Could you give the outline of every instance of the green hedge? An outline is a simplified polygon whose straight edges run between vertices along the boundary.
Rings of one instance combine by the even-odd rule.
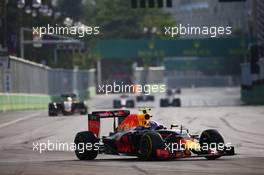
[[[48,104],[52,101],[59,101],[60,99],[60,95],[56,96],[45,95],[31,94],[12,94],[14,93],[6,94],[1,94],[0,92],[0,111],[10,111],[29,110],[37,110],[46,109],[48,108]],[[96,93],[95,87],[91,87],[86,91],[85,91],[77,93],[77,97],[79,100],[84,101],[94,96]]]
[[[47,95],[38,95],[20,94],[0,94],[0,111],[9,111],[28,110],[47,109],[48,105],[47,104],[51,101],[51,97]]]

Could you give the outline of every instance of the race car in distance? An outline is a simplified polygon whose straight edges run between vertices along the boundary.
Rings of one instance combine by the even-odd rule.
[[[59,102],[53,102],[49,103],[48,108],[48,112],[49,116],[56,116],[59,114],[67,115],[71,115],[75,113],[79,113],[82,115],[88,114],[87,113],[87,107],[84,102],[76,100],[76,94],[62,94],[61,97],[61,101]]]
[[[147,95],[144,94],[136,96],[136,101],[139,102],[143,102],[154,101],[155,99],[156,98],[152,95]]]
[[[122,94],[120,97],[120,99],[114,99],[113,102],[113,108],[120,108],[124,107],[129,108],[133,108],[135,107],[135,103],[134,99],[126,94]]]
[[[165,160],[177,158],[181,158],[204,157],[210,160],[216,159],[222,156],[235,155],[234,147],[224,143],[223,138],[217,130],[209,129],[202,132],[200,136],[190,134],[188,129],[186,129],[181,126],[177,129],[178,126],[172,124],[170,130],[161,125],[159,125],[155,122],[150,120],[151,117],[145,108],[140,114],[130,114],[130,111],[126,110],[106,111],[98,111],[88,114],[88,131],[85,131],[77,133],[74,140],[75,146],[75,154],[79,160],[91,160],[96,158],[98,154],[104,153],[105,154],[119,155],[136,156],[143,160]],[[104,118],[113,118],[113,126],[114,132],[110,132],[108,136],[99,137],[100,129],[100,121]],[[119,124],[116,126],[116,121]]]
[[[168,89],[166,92],[166,96],[165,98],[161,98],[160,101],[160,107],[167,107],[171,106],[176,107],[180,107],[181,105],[181,100],[180,98],[176,98],[176,94],[180,94],[181,92],[181,90],[179,89]]]

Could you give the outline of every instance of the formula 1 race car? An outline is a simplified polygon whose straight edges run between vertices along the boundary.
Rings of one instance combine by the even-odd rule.
[[[125,94],[124,94],[120,96],[120,99],[114,99],[113,104],[113,108],[120,108],[124,107],[129,108],[134,108],[135,106],[135,102],[133,98]]]
[[[176,94],[180,94],[181,92],[181,90],[179,89],[168,89],[166,93],[166,97],[165,98],[161,98],[160,101],[160,107],[167,107],[171,106],[176,107],[180,107],[181,105],[181,100],[180,98],[176,98]]]
[[[115,111],[98,111],[88,114],[88,131],[78,132],[74,140],[75,146],[75,153],[79,160],[91,160],[96,158],[98,154],[102,153],[116,155],[136,156],[143,160],[165,160],[178,158],[204,157],[210,160],[216,159],[222,156],[235,155],[234,147],[229,144],[225,144],[222,136],[217,130],[209,129],[202,132],[200,136],[190,134],[188,129],[186,129],[181,126],[176,130],[177,125],[171,125],[170,129],[158,124],[154,121],[150,121],[150,116],[146,110],[144,110],[139,114],[132,114],[127,110],[119,110]],[[100,132],[100,121],[104,118],[114,118],[113,122],[114,132],[110,132],[109,136],[104,136],[100,138],[99,134]],[[116,126],[116,122],[118,122],[118,126]]]
[[[48,108],[48,112],[49,116],[56,116],[59,114],[67,115],[71,115],[75,113],[81,113],[79,114],[84,115],[88,113],[87,107],[84,102],[76,100],[76,94],[62,94],[61,97],[61,101],[59,102],[53,102],[49,103]]]

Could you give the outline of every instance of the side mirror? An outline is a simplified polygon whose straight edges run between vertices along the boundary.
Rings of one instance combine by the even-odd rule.
[[[180,127],[177,125],[171,125],[170,129],[172,129],[176,127]]]

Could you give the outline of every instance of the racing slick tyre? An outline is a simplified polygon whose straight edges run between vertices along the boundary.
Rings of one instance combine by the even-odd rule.
[[[119,100],[114,100],[113,103],[113,108],[121,108],[122,106],[121,105],[121,101]]]
[[[148,97],[149,101],[155,101],[155,97],[153,95],[149,95]]]
[[[48,107],[48,115],[51,116],[57,116],[58,114],[58,112],[54,106],[53,102],[52,104],[51,102]]]
[[[156,154],[157,149],[163,149],[165,148],[163,140],[160,134],[155,132],[146,132],[141,138],[139,148],[139,153],[138,157],[143,160],[155,160],[158,158]]]
[[[168,99],[160,99],[160,107],[168,107],[169,106],[169,102]]]
[[[48,113],[50,117],[55,116],[59,115],[58,114],[54,112],[49,111],[49,113]]]
[[[210,129],[203,131],[200,137],[199,142],[201,146],[201,150],[203,154],[208,154],[209,149],[203,150],[202,147],[203,149],[203,145],[210,145],[211,148],[215,148],[218,152],[219,150],[217,149],[220,144],[222,145],[220,146],[224,145],[224,140],[220,133],[217,130],[213,129]],[[206,159],[210,160],[214,160],[221,157],[220,155],[215,155],[217,156],[205,156]]]
[[[126,107],[129,108],[134,108],[135,106],[135,102],[132,100],[128,100],[126,103]]]
[[[84,107],[80,113],[82,115],[86,115],[88,111],[87,108],[88,107]]]
[[[79,160],[92,160],[96,158],[98,154],[99,148],[96,147],[97,142],[99,147],[99,140],[92,132],[88,131],[84,131],[82,132],[77,133],[75,137],[74,142],[76,146],[75,153]],[[87,145],[91,145],[92,143],[92,146],[88,146],[89,148],[90,149],[86,149],[87,147]]]
[[[141,96],[137,96],[136,99],[137,102],[143,101],[143,97]]]
[[[179,98],[175,98],[175,100],[174,98],[171,104],[172,106],[177,107],[181,107],[181,100]]]

